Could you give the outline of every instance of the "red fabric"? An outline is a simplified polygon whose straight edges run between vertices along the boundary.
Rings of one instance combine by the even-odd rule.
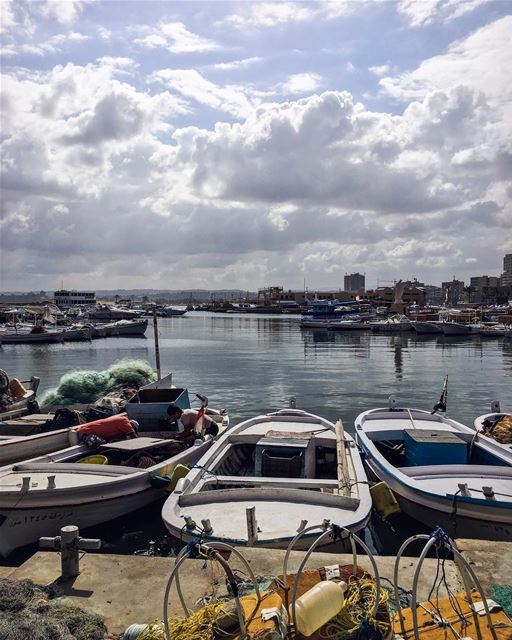
[[[77,428],[76,431],[79,437],[80,438],[86,435],[93,434],[106,440],[118,438],[135,432],[129,420],[126,416],[115,415],[102,419],[87,423]]]

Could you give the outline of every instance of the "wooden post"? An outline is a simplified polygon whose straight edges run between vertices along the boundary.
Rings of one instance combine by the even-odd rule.
[[[157,316],[155,307],[153,307],[153,324],[154,332],[155,352],[157,375],[157,379],[160,380],[161,378],[160,355],[159,349],[158,330]]]
[[[347,460],[345,448],[344,429],[341,419],[340,419],[335,423],[336,440],[337,462],[337,468],[338,490],[346,495],[350,495],[350,483],[347,476],[348,469],[347,468]]]
[[[254,546],[258,539],[258,528],[257,524],[255,511],[255,507],[246,507],[247,532],[248,534],[248,546]]]

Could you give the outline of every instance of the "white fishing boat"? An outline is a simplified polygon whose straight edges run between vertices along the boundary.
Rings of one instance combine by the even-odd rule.
[[[138,422],[140,436],[168,439],[174,436],[167,414],[169,404],[176,404],[185,410],[190,408],[190,404],[187,390],[172,385],[172,373],[156,382],[142,387],[131,400],[126,409],[127,417]],[[78,438],[75,432],[78,427],[70,427],[53,430],[40,431],[49,428],[45,423],[38,427],[39,432],[21,436],[22,429],[17,426],[8,431],[10,438],[0,442],[0,467],[9,464],[55,452],[78,443]],[[216,423],[220,434],[229,426],[229,416],[225,410],[218,410],[205,406],[205,416]],[[207,405],[207,397],[199,396],[203,405]],[[42,418],[53,418],[51,416],[42,416]],[[30,416],[35,419],[40,416]],[[16,432],[21,435],[16,437]]]
[[[366,464],[372,475],[387,484],[394,494],[401,508],[405,513],[431,527],[441,526],[450,536],[498,540],[512,540],[512,451],[506,452],[496,443],[479,437],[474,430],[445,416],[414,409],[396,409],[393,405],[389,408],[373,409],[360,414],[355,420],[357,442],[364,450]]]
[[[144,437],[101,445],[93,449],[83,445],[77,445],[54,453],[0,469],[0,555],[6,556],[16,548],[35,542],[42,536],[50,536],[58,534],[62,526],[73,524],[84,528],[107,522],[143,507],[164,496],[173,472],[178,464],[193,466],[213,442],[208,435],[204,440],[197,440],[194,446],[188,448],[174,441]],[[148,463],[155,462],[144,469],[136,466]]]
[[[56,330],[33,326],[32,328],[16,328],[13,330],[6,330],[0,331],[0,341],[4,344],[26,344],[62,342],[64,334],[63,330]]]
[[[480,333],[480,323],[461,323],[452,321],[450,322],[443,322],[442,325],[443,334],[446,336],[477,335]]]
[[[19,417],[25,415],[30,412],[37,412],[39,409],[36,398],[37,391],[40,383],[40,377],[33,376],[28,380],[19,381],[15,378],[11,380],[4,370],[0,370],[0,421]]]
[[[399,333],[405,331],[411,331],[413,328],[413,324],[407,316],[403,315],[395,315],[385,319],[368,323],[372,331],[372,332],[381,333]]]
[[[172,535],[185,541],[194,540],[202,529],[203,540],[217,540],[239,545],[285,548],[298,531],[326,520],[355,532],[365,528],[370,516],[371,499],[363,465],[354,439],[342,429],[341,422],[336,425],[320,417],[295,409],[286,409],[249,419],[225,431],[185,478],[179,480],[175,490],[165,503],[162,512],[163,521]],[[304,536],[298,548],[308,548],[318,531]]]
[[[483,337],[488,338],[501,338],[506,336],[508,330],[506,326],[502,324],[496,323],[487,323],[481,325],[480,334]]]
[[[167,306],[162,310],[162,314],[166,317],[184,316],[187,312],[187,307],[185,306]]]
[[[421,335],[430,334],[443,334],[443,323],[438,321],[413,321],[412,326],[416,333]]]
[[[85,325],[78,325],[63,329],[63,341],[87,341],[91,340],[92,335],[92,331],[90,327]]]
[[[107,336],[136,335],[144,335],[148,326],[148,322],[147,317],[143,319],[121,320],[111,323],[105,324],[104,328]]]
[[[500,403],[496,401],[491,404],[491,413],[485,414],[478,417],[474,420],[474,428],[478,434],[478,438],[484,442],[490,440],[495,444],[497,444],[507,451],[512,453],[512,413],[502,412],[500,409]]]

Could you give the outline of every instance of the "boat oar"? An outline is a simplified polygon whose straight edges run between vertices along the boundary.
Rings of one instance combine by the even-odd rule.
[[[344,428],[340,418],[335,425],[337,460],[337,469],[338,491],[347,495],[350,495],[350,483],[347,477],[347,459],[345,447]]]

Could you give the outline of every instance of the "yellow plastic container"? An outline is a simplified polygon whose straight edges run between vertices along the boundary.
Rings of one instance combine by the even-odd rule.
[[[186,476],[190,470],[188,466],[181,464],[177,464],[173,470],[169,484],[165,488],[166,493],[172,493],[176,486],[178,481]]]
[[[338,614],[340,613],[344,603],[344,594],[348,585],[344,582],[322,581],[313,587],[297,599],[295,606],[296,612],[297,629],[299,633],[305,636],[310,636]]]
[[[96,455],[91,455],[83,458],[77,461],[77,463],[86,464],[99,464],[104,465],[108,463],[108,459],[107,457],[103,455],[98,454]]]
[[[373,505],[381,517],[385,519],[394,513],[400,512],[400,507],[392,492],[384,482],[380,482],[370,487],[370,494],[372,499]]]

